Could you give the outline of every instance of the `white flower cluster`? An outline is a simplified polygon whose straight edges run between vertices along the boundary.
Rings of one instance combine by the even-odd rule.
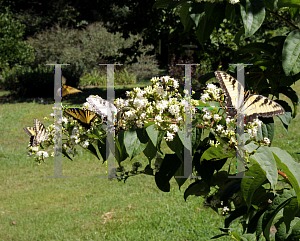
[[[68,155],[72,154],[73,156],[77,153],[75,147],[77,144],[81,144],[84,148],[88,148],[89,142],[86,137],[84,139],[85,134],[90,132],[90,130],[85,131],[81,126],[77,127],[78,124],[74,125],[76,121],[70,120],[64,117],[57,121],[62,124],[62,131],[64,135],[68,138],[64,140],[62,147],[62,152],[68,154]],[[35,160],[40,166],[41,162],[45,162],[45,159],[49,157],[48,151],[39,151],[39,146],[32,146],[28,148],[28,156],[34,156]],[[46,128],[48,133],[48,137],[44,141],[44,146],[47,147],[51,145],[54,145],[57,140],[55,134],[55,124],[53,123]],[[69,121],[68,129],[65,128],[64,125],[68,124]],[[54,157],[54,152],[51,152],[50,156]],[[55,117],[54,113],[51,113],[50,116]],[[44,119],[49,121],[49,118],[45,117]]]
[[[216,100],[221,99],[222,94],[222,90],[219,88],[217,88],[217,86],[213,84],[207,84],[207,90],[204,90],[204,94],[202,94],[201,99],[202,102],[206,103],[206,101],[212,100]]]
[[[128,100],[117,98],[114,104],[124,112],[124,116],[121,127],[125,130],[131,128],[143,128],[145,124],[153,121],[156,129],[158,130],[167,132],[165,138],[168,141],[172,141],[175,135],[184,125],[184,117],[186,100],[182,98],[181,94],[178,92],[179,82],[168,76],[164,76],[160,78],[155,77],[151,79],[152,85],[145,88],[143,90],[139,88],[134,88],[133,91],[127,91],[126,93],[129,98]],[[191,100],[191,117],[193,118],[196,110],[194,106],[198,103],[194,100]]]

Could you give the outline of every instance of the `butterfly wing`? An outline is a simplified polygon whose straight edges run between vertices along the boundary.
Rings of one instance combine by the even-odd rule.
[[[47,137],[48,134],[45,127],[44,126],[38,119],[34,119],[34,127],[24,127],[23,129],[30,137],[30,146],[36,146]]]
[[[36,133],[33,127],[24,127],[23,129],[30,137],[30,146],[35,146],[34,143],[34,139],[36,135]]]
[[[284,109],[281,105],[274,101],[264,96],[260,95],[251,95],[246,99],[245,104],[245,111],[246,109],[245,117],[247,121],[246,123],[255,119],[259,116],[266,117],[272,117],[272,116],[285,114],[285,110]]]
[[[245,115],[245,123],[252,121],[258,117],[258,116],[267,117],[284,114],[285,112],[282,106],[275,102],[276,101],[271,100],[264,96],[260,95],[249,95],[247,96],[244,104],[244,90],[243,86],[239,83],[237,79],[226,73],[221,71],[216,71],[215,74],[220,83],[221,86],[226,97],[226,101],[227,107],[233,107],[237,110],[233,113],[239,112],[243,112]]]
[[[234,108],[239,109],[241,106],[243,102],[244,98],[244,88],[238,80],[230,75],[222,71],[217,71],[215,72],[216,78],[217,78],[226,97],[226,101],[228,109],[229,108]]]
[[[91,111],[87,110],[83,110],[78,108],[69,108],[64,111],[64,115],[70,117],[77,120],[85,129],[90,129],[91,127],[92,122],[97,118],[96,114]]]
[[[36,133],[33,127],[24,127],[23,129],[31,138],[31,136],[35,136],[36,134]]]
[[[45,140],[48,134],[45,127],[40,120],[36,119],[34,119],[34,129],[36,133],[36,135],[33,141],[35,145],[37,145],[41,142]]]
[[[73,87],[62,84],[62,97],[64,97],[68,95],[82,92],[82,91],[77,89]]]

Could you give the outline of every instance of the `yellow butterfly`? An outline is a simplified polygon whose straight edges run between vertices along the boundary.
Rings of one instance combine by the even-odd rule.
[[[34,126],[32,127],[24,127],[23,129],[30,137],[30,146],[36,146],[41,142],[45,140],[47,138],[48,134],[45,127],[41,122],[41,121],[35,118],[33,122],[34,124]]]
[[[63,75],[62,78],[62,88],[59,88],[58,91],[59,95],[58,93],[59,97],[61,92],[61,96],[63,97],[67,96],[71,94],[81,93],[82,91],[70,86],[65,85],[66,83],[66,79]]]
[[[82,125],[85,129],[90,129],[93,121],[97,118],[97,116],[94,112],[77,108],[69,108],[64,110],[64,115],[70,117],[77,120],[81,126]]]
[[[230,75],[225,72],[221,71],[216,71],[215,74],[226,97],[226,102],[227,108],[232,108],[227,110],[227,113],[233,118],[237,112],[244,112],[245,118],[245,123],[251,122],[259,116],[264,117],[270,117],[278,115],[282,115],[285,114],[285,110],[281,105],[274,101],[264,96],[255,94],[251,94],[248,91],[244,99],[244,89],[241,83],[236,79]]]

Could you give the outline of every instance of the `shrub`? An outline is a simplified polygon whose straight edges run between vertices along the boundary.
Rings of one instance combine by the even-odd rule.
[[[48,30],[38,34],[36,34],[34,38],[29,38],[28,42],[34,47],[36,60],[35,64],[48,62],[65,63],[69,63],[80,67],[84,70],[80,73],[76,73],[82,75],[86,71],[91,71],[94,69],[99,70],[102,68],[97,64],[112,63],[118,61],[124,64],[132,63],[139,55],[144,55],[153,49],[153,46],[142,46],[142,35],[132,35],[127,39],[122,38],[120,33],[113,34],[108,32],[100,21],[87,26],[84,30],[67,29],[58,25]],[[129,49],[134,52],[130,55],[127,50]]]
[[[5,89],[11,91],[11,93],[16,95],[19,97],[35,97],[39,96],[46,97],[50,97],[54,95],[54,71],[53,66],[47,66],[39,65],[36,68],[16,66],[10,69],[5,69],[7,70],[2,71],[1,75],[3,79],[2,84]]]
[[[10,8],[6,8],[5,13],[0,13],[0,70],[6,67],[11,67],[19,65],[23,65],[31,62],[34,58],[33,52],[33,48],[27,43],[22,40],[25,30],[25,25],[22,24],[17,20],[13,18],[13,15],[9,9]]]

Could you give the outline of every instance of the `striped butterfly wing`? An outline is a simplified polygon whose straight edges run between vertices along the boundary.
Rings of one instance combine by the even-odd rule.
[[[33,121],[34,127],[24,127],[23,129],[30,137],[30,146],[36,146],[41,142],[46,139],[46,138],[48,134],[45,127],[44,126],[38,119],[34,119]]]
[[[217,78],[224,93],[226,98],[225,100],[227,108],[227,114],[232,118],[236,115],[238,110],[242,107],[244,99],[244,90],[243,86],[239,83],[237,79],[236,79],[230,75],[222,71],[216,71],[215,74],[216,78]]]
[[[227,107],[235,108],[235,110],[228,110],[229,115],[232,117],[238,112],[243,112],[245,115],[245,121],[246,125],[249,121],[252,121],[259,116],[266,117],[271,117],[277,115],[281,115],[285,113],[285,111],[282,106],[266,97],[261,95],[252,95],[247,92],[245,102],[244,99],[244,90],[243,86],[239,83],[237,79],[226,73],[221,71],[216,71],[215,74],[220,83],[222,89],[225,94]]]
[[[35,145],[37,145],[43,141],[47,138],[48,134],[45,127],[40,120],[36,119],[34,119],[34,130],[36,133],[36,134],[33,141]]]
[[[77,120],[81,126],[82,125],[85,129],[90,129],[93,121],[97,118],[96,114],[91,111],[77,108],[69,108],[64,111],[64,115],[70,117]]]
[[[264,117],[270,117],[278,115],[282,115],[286,113],[284,109],[281,105],[274,101],[264,96],[260,95],[250,95],[245,101],[245,111],[246,109],[245,119],[246,123],[255,119],[259,116]]]
[[[33,127],[24,127],[23,129],[30,137],[30,146],[35,146],[34,143],[34,139],[36,135],[36,133]]]

